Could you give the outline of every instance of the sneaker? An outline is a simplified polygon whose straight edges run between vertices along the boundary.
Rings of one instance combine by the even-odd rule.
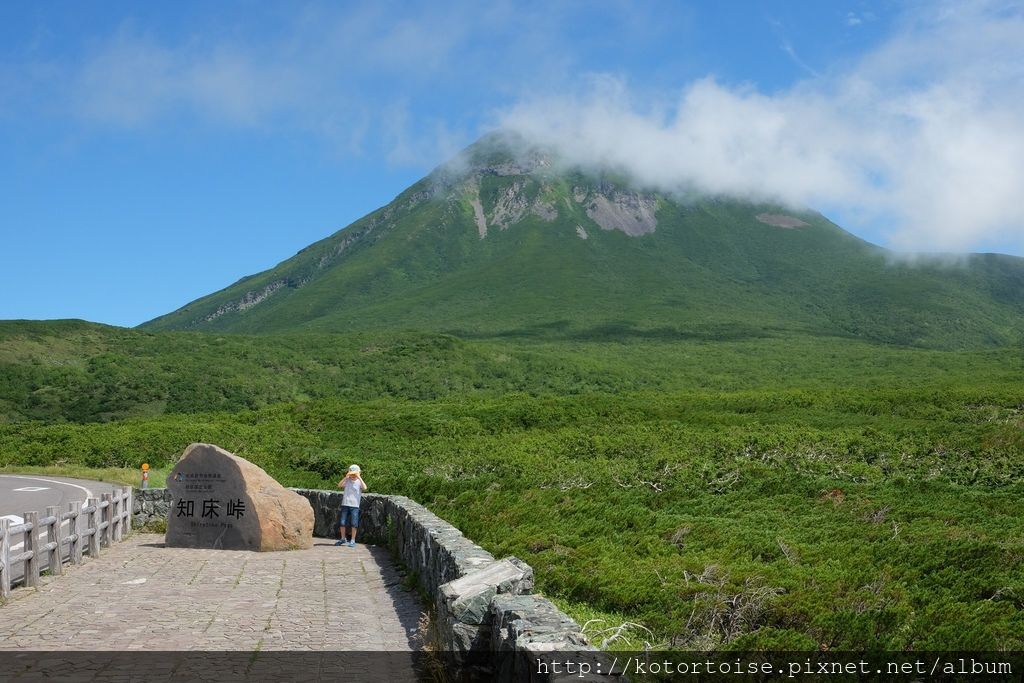
[[[355,547],[356,544],[354,540],[352,540],[347,543],[348,547]]]
[[[342,540],[338,540],[335,544],[335,546],[343,546],[347,545],[346,541]]]

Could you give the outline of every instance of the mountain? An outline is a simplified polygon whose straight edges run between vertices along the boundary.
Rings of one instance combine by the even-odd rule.
[[[816,212],[729,198],[659,192],[638,186],[613,168],[597,172],[564,165],[555,154],[500,132],[485,137],[381,208],[275,266],[142,325],[145,330],[202,330],[249,333],[416,329],[464,336],[586,339],[638,337],[716,339],[795,334],[853,337],[888,343],[944,348],[975,348],[1020,342],[1024,317],[1024,259],[985,253],[913,265],[848,233]]]

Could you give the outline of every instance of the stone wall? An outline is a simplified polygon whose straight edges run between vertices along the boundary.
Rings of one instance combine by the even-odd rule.
[[[169,489],[164,488],[146,489],[135,488],[133,495],[133,528],[141,528],[151,521],[156,520],[166,521],[170,512],[171,496]]]
[[[436,624],[441,647],[452,659],[459,677],[475,680],[556,680],[556,675],[538,675],[537,660],[558,660],[560,653],[577,661],[582,657],[591,662],[590,671],[609,670],[611,661],[587,642],[579,625],[546,598],[533,594],[534,572],[529,565],[513,556],[499,560],[466,537],[458,529],[409,498],[366,493],[362,496],[359,540],[390,547],[434,602]],[[310,500],[315,515],[314,532],[318,536],[337,537],[336,525],[342,495],[340,491],[295,489]],[[623,680],[619,677],[605,676],[587,680]],[[581,680],[577,673],[572,680]]]
[[[578,661],[582,656],[593,663],[590,671],[609,670],[609,661],[586,640],[579,625],[545,598],[534,594],[534,571],[529,565],[513,556],[499,560],[464,536],[458,529],[407,497],[367,493],[362,496],[359,541],[389,547],[435,604],[435,622],[440,648],[450,657],[455,679],[553,681],[562,677],[538,673],[537,661],[570,657]],[[342,496],[340,491],[293,489],[309,500],[314,512],[314,536],[337,538],[336,524]],[[135,492],[135,526],[170,510],[170,495],[162,488]],[[620,678],[605,676],[592,679],[588,676],[581,680],[607,680]]]
[[[439,591],[439,586],[496,561],[492,555],[464,537],[460,531],[419,504],[403,496],[390,496],[369,493],[362,495],[359,541],[394,547],[400,559],[417,577],[424,589],[433,595]],[[315,512],[314,535],[336,538],[335,527],[343,493],[319,490],[295,489],[309,500]]]

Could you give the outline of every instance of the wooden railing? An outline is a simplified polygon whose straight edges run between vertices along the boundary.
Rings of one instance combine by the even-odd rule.
[[[7,598],[10,594],[12,586],[19,582],[13,575],[13,569],[19,563],[24,564],[20,583],[27,587],[38,586],[41,571],[47,570],[51,576],[62,574],[64,561],[73,564],[82,563],[84,553],[93,558],[100,556],[100,549],[120,540],[130,532],[132,520],[132,487],[122,487],[120,491],[102,494],[101,498],[88,498],[84,506],[79,502],[67,503],[67,511],[61,512],[57,506],[50,506],[42,518],[37,511],[24,512],[24,522],[12,525],[9,519],[0,519],[0,597]],[[23,535],[22,551],[13,555],[14,536]],[[40,532],[45,528],[47,543],[42,543]],[[67,533],[63,529],[63,521],[69,521]]]

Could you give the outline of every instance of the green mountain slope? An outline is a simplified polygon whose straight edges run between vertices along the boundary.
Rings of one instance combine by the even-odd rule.
[[[677,338],[742,338],[793,332],[943,348],[970,348],[1018,342],[1024,317],[1024,259],[998,255],[971,255],[955,261],[910,264],[894,260],[891,253],[852,236],[817,213],[721,198],[672,196],[635,187],[612,171],[597,176],[563,168],[550,155],[496,135],[487,137],[377,211],[270,269],[143,325],[148,330],[210,330],[249,333],[412,329],[472,336],[522,336],[577,339],[638,337]]]

